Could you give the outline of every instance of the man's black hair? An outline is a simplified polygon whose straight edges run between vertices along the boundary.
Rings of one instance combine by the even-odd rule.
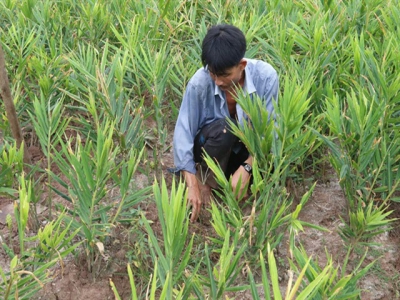
[[[235,66],[239,63],[244,56],[246,51],[246,40],[242,31],[238,28],[234,26],[225,24],[221,24],[211,27],[208,31],[202,43],[202,60],[203,66],[208,68],[209,71],[218,76],[224,75],[226,70]]]

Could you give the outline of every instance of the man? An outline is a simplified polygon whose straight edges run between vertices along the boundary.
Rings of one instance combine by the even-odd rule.
[[[188,189],[188,202],[192,207],[191,222],[195,222],[199,215],[202,203],[208,202],[211,195],[211,188],[217,188],[216,182],[203,160],[203,150],[216,160],[227,176],[232,176],[232,187],[235,191],[237,186],[240,181],[240,194],[250,179],[252,168],[252,158],[245,147],[230,131],[227,118],[241,124],[247,118],[235,99],[237,90],[241,89],[251,96],[257,95],[266,101],[266,108],[273,116],[273,100],[277,101],[278,87],[278,75],[271,65],[263,61],[244,58],[246,50],[246,42],[245,37],[241,30],[231,25],[216,25],[209,29],[202,43],[202,61],[204,68],[199,69],[189,81],[184,95],[175,129],[173,142],[175,171],[183,173]]]

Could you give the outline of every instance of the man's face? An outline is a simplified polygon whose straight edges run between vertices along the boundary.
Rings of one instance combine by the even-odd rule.
[[[210,75],[212,79],[219,88],[224,91],[232,91],[237,87],[244,84],[244,70],[247,64],[246,60],[242,59],[237,65],[233,67],[226,70],[225,70],[224,74],[220,75],[216,75],[210,71],[209,72]]]

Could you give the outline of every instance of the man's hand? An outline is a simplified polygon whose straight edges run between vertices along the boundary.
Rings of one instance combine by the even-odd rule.
[[[251,174],[250,174],[245,170],[243,166],[240,166],[235,172],[232,176],[232,191],[236,191],[237,188],[240,180],[240,182],[239,193],[236,195],[238,199],[239,198],[243,196],[246,196],[247,192],[247,189],[246,191],[244,190],[249,181],[251,177]],[[252,158],[250,155],[249,158],[244,162],[251,165],[252,163]]]
[[[188,189],[188,205],[192,207],[192,211],[190,220],[193,224],[198,218],[200,213],[202,203],[202,199],[199,185],[197,181],[197,179],[195,175],[186,171],[183,171],[185,179]]]
[[[194,223],[198,219],[201,209],[202,202],[200,190],[198,187],[195,187],[191,186],[193,187],[188,187],[188,203],[192,208],[190,222]]]
[[[244,191],[244,189],[248,183],[250,179],[250,174],[242,167],[244,166],[240,166],[235,172],[232,176],[232,190],[235,192],[238,186],[240,180],[240,182],[239,193],[235,196],[238,198],[240,198],[242,196],[246,196],[246,195],[242,193],[246,192],[245,193],[248,191]]]

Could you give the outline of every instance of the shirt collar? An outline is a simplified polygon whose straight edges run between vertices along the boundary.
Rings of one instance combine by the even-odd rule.
[[[244,89],[248,94],[252,94],[256,92],[256,89],[254,85],[252,76],[250,71],[249,62],[248,62],[245,68],[245,78]]]

